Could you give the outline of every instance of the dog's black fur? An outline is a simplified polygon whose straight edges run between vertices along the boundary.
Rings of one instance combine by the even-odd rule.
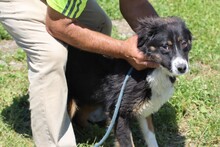
[[[69,47],[69,54],[66,72],[69,92],[69,101],[73,98],[79,110],[85,106],[104,106],[107,113],[110,118],[113,114],[120,90],[124,79],[131,66],[125,60],[108,58],[104,56],[79,50],[73,47]],[[173,59],[177,54],[188,61],[188,53],[191,48],[191,42],[192,38],[189,30],[181,19],[176,17],[169,17],[167,18],[148,18],[140,20],[140,23],[137,32],[139,38],[138,43],[139,49],[145,53],[150,59],[160,64],[160,68],[159,70],[162,74],[168,76],[166,82],[171,85],[171,89],[175,81],[175,77],[186,72],[186,66],[178,63],[178,67],[173,68]],[[149,68],[141,71],[133,70],[132,74],[128,81],[125,89],[116,124],[115,125],[115,134],[120,146],[126,146],[124,147],[132,146],[132,141],[130,137],[129,120],[135,117],[141,116],[145,117],[158,110],[161,105],[166,102],[168,98],[161,102],[158,107],[150,111],[143,115],[145,107],[141,108],[143,104],[148,107],[145,103],[150,103],[152,100],[153,91],[157,91],[157,89],[151,89],[153,88],[148,78],[149,77],[154,74],[155,69]]]

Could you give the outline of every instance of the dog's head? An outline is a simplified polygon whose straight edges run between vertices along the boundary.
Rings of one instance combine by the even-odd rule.
[[[177,17],[173,17],[161,18],[157,17],[159,18],[150,18],[142,19],[141,18],[139,28],[138,26],[137,31],[139,38],[138,42],[138,46],[148,57],[148,59],[153,61],[159,63],[161,68],[165,69],[169,75],[174,76],[181,75],[185,73],[189,70],[188,61],[188,54],[191,48],[191,46],[192,38],[191,33],[184,23],[184,21]]]

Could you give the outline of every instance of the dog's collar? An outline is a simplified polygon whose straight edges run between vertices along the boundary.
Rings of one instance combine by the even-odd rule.
[[[169,77],[169,78],[172,84],[173,83],[176,81],[176,77],[172,76]]]

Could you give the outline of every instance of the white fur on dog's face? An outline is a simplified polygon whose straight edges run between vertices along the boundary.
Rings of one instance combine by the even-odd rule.
[[[171,69],[172,75],[173,73],[175,77],[176,76],[184,74],[188,72],[189,70],[188,61],[187,63],[186,59],[185,59],[180,56],[178,56],[172,60],[171,63]]]
[[[188,53],[187,56],[185,52],[182,52],[182,56],[180,52],[180,50],[182,50],[177,48],[179,47],[175,46],[176,53],[174,54],[176,54],[171,61],[171,71],[173,75],[174,73],[174,76],[182,75],[188,72],[189,71],[188,60]],[[185,58],[183,57],[184,55],[185,57]]]

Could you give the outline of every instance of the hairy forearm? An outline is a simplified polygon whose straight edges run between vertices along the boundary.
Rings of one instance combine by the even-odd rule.
[[[150,17],[157,17],[158,15],[154,8],[152,6],[148,1],[149,0],[120,0],[120,10],[123,16],[126,20],[130,26],[135,32],[138,24],[138,20],[139,18]]]
[[[124,41],[115,39],[101,33],[91,30],[87,28],[81,24],[76,20],[70,19],[62,16],[50,8],[48,8],[48,14],[46,23],[47,25],[47,29],[50,34],[56,38],[69,44],[77,48],[87,51],[106,55],[117,58],[124,58],[126,57],[126,53],[124,53],[126,42]]]
[[[123,58],[124,54],[123,52],[125,44],[124,41],[120,40],[117,40],[101,33],[93,31],[89,29],[84,27],[84,28],[80,26],[73,23],[72,23],[66,27],[65,30],[63,34],[60,34],[60,37],[63,38],[63,41],[76,47],[86,51],[93,52],[101,54],[107,55],[118,58]]]

